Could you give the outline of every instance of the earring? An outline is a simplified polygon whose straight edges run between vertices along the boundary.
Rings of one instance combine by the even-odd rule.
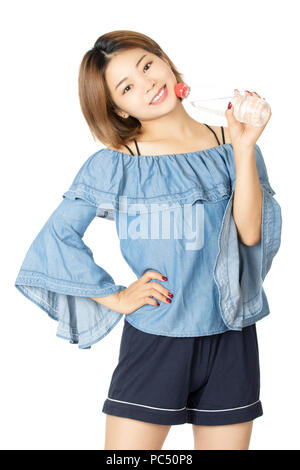
[[[182,98],[187,98],[191,91],[191,87],[186,84],[187,83],[181,82],[179,83],[177,83],[174,88],[175,94],[177,97]]]

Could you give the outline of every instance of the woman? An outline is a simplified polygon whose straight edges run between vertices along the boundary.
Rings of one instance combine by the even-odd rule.
[[[260,379],[258,346],[255,323],[270,312],[262,283],[280,246],[281,212],[270,184],[261,151],[256,142],[265,127],[253,127],[236,121],[231,107],[226,112],[228,128],[209,126],[191,118],[174,92],[174,86],[184,79],[157,43],[143,34],[130,31],[115,31],[102,35],[82,59],[79,76],[79,95],[82,110],[93,136],[108,146],[89,157],[79,171],[61,203],[51,216],[29,249],[15,284],[21,292],[59,322],[57,334],[86,349],[108,334],[121,318],[125,318],[119,358],[102,411],[107,414],[105,449],[161,449],[171,425],[189,423],[193,425],[195,449],[248,449],[254,419],[264,414],[259,397]],[[116,221],[122,254],[138,278],[128,287],[115,285],[113,278],[93,261],[92,251],[81,241],[86,228],[96,216]]]

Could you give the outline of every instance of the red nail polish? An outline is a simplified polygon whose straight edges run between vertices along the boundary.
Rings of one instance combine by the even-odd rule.
[[[173,294],[169,292],[168,291],[168,296],[172,298],[173,298]]]
[[[157,301],[156,304],[156,306],[159,306],[160,305]]]
[[[162,280],[166,281],[167,279],[168,281],[168,278],[164,276],[162,276]]]
[[[171,299],[167,298],[166,297],[166,301],[169,303],[173,302],[172,301]]]
[[[232,103],[230,101],[228,104],[228,109],[231,109],[232,105]]]

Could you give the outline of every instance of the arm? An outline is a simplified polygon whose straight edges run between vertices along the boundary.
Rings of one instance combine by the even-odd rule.
[[[256,142],[266,126],[271,116],[271,111],[267,122],[262,126],[257,126],[246,124],[236,119],[234,115],[234,111],[231,103],[229,103],[225,114],[228,122],[228,130],[234,151],[235,169],[236,174],[235,189],[233,204],[233,218],[236,225],[238,236],[243,243],[249,246],[255,245],[261,240],[262,217],[263,194],[256,165],[255,150],[255,146]],[[255,92],[246,91],[246,95],[253,96],[257,98],[262,98]],[[235,88],[235,92],[239,91]]]
[[[234,155],[236,171],[236,179],[234,196],[233,201],[233,216],[237,229],[240,240],[246,245],[251,246],[259,242],[261,237],[262,209],[262,190],[257,170],[255,156],[255,147],[234,148]]]
[[[86,348],[102,338],[113,328],[122,317],[121,313],[115,310],[112,305],[108,307],[92,300],[93,298],[111,296],[127,288],[124,286],[116,285],[111,275],[100,266],[95,263],[91,249],[84,243],[83,238],[85,231],[96,216],[97,208],[79,197],[72,199],[65,197],[48,219],[30,246],[20,269],[15,285],[22,294],[41,308],[52,318],[58,321],[57,335],[74,343],[78,343],[78,348]]]
[[[214,276],[219,289],[221,314],[226,326],[233,328],[242,328],[251,322],[256,321],[269,313],[269,309],[265,292],[262,286],[264,280],[271,267],[274,258],[279,249],[281,238],[281,227],[282,223],[280,206],[274,197],[275,193],[269,182],[267,170],[261,150],[256,143],[255,148],[255,163],[262,194],[262,210],[259,241],[255,244],[247,245],[244,241],[251,242],[249,235],[251,229],[250,222],[244,217],[241,224],[238,217],[242,211],[249,210],[249,218],[256,213],[256,194],[253,190],[256,174],[252,159],[247,157],[252,154],[234,152],[237,146],[232,146],[233,151],[225,152],[224,157],[231,182],[231,194],[225,212],[219,237],[219,251],[214,271]],[[237,216],[234,220],[233,202],[236,194],[238,204],[235,208]],[[248,240],[241,241],[238,230],[242,236],[248,233]],[[252,222],[254,226],[258,221],[253,217]],[[242,181],[245,185],[241,186]]]
[[[99,304],[103,306],[112,310],[118,311],[119,309],[119,293],[121,292],[117,292],[108,296],[102,297],[89,297],[93,300]],[[122,313],[124,312],[119,312]]]

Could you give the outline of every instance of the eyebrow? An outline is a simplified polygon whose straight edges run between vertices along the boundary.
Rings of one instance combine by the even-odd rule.
[[[127,81],[128,77],[123,78],[120,82],[119,82],[115,88],[115,91],[126,79]],[[147,54],[144,54],[138,61],[136,64],[136,68],[137,68],[142,60]]]

